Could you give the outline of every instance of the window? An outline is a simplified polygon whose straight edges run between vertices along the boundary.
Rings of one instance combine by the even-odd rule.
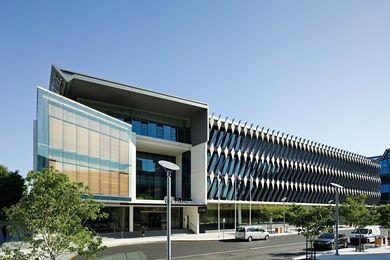
[[[66,98],[55,95],[46,90],[38,89],[37,111],[38,127],[38,171],[47,166],[52,166],[68,175],[71,180],[81,182],[88,186],[92,193],[108,196],[128,196],[129,148],[129,135],[131,128],[128,124],[119,122],[94,110],[70,101]]]

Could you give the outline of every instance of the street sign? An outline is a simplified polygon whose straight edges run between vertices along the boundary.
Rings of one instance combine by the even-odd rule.
[[[207,211],[207,207],[198,207],[198,213],[206,213]]]

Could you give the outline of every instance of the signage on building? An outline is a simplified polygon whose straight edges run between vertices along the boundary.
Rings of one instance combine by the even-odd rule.
[[[207,207],[198,207],[198,213],[207,213]]]

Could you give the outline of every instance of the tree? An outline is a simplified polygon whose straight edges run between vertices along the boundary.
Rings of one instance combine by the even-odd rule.
[[[298,233],[304,236],[311,245],[314,239],[314,238],[321,234],[321,232],[330,230],[333,226],[334,222],[332,215],[332,209],[328,207],[320,206],[300,206],[294,205],[289,212],[289,223],[295,225],[298,229]],[[307,251],[307,243],[306,245],[306,253]],[[312,246],[309,247],[312,249]]]
[[[386,205],[382,205],[378,207],[377,208],[378,217],[377,220],[378,224],[388,229],[388,238],[389,236],[390,230],[389,232],[390,226],[390,205],[388,204]]]
[[[13,172],[8,170],[4,165],[0,165],[0,189],[1,193],[0,200],[0,219],[4,219],[5,215],[3,209],[5,207],[9,207],[19,202],[22,196],[23,192],[25,188],[24,181],[23,177],[22,177],[17,170]]]
[[[28,254],[17,248],[11,252],[7,252],[9,257],[14,258],[25,253],[24,257],[31,259],[40,259],[44,256],[49,257],[53,260],[57,257],[65,253],[76,253],[83,256],[90,257],[94,257],[99,251],[103,249],[101,237],[95,236],[95,234],[83,225],[87,220],[94,220],[107,217],[105,213],[100,212],[103,206],[101,203],[96,202],[88,192],[88,188],[81,183],[71,182],[66,175],[52,168],[45,169],[41,172],[30,172],[26,178],[28,189],[24,193],[20,203],[7,209],[6,214],[11,223],[10,230],[16,235],[20,235],[24,242],[26,242],[31,246]]]
[[[358,228],[363,227],[375,222],[377,220],[376,209],[369,210],[365,203],[366,199],[366,195],[360,195],[356,197],[351,196],[347,196],[345,203],[342,204],[340,210],[341,214],[348,223],[353,226]],[[361,246],[361,236],[359,236],[359,245],[358,243],[359,250],[364,250],[364,247]],[[359,233],[361,230],[359,228]]]
[[[374,221],[375,217],[375,211],[370,211],[365,203],[366,199],[366,195],[360,195],[355,197],[353,196],[347,196],[346,201],[340,207],[340,213],[349,224],[356,227],[360,227],[368,225]]]
[[[285,208],[284,206],[270,205],[265,205],[261,207],[261,211],[260,213],[262,217],[262,218],[266,219],[270,222],[271,226],[271,230],[272,228],[272,223],[274,219],[283,218],[283,213],[285,212]]]

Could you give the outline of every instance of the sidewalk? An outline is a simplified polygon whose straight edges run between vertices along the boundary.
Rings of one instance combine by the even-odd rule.
[[[218,237],[218,232],[215,231],[206,233],[196,234],[171,234],[171,241],[208,241],[227,240],[234,239],[234,231],[230,230],[231,231],[220,232],[220,237]],[[127,245],[140,244],[147,243],[164,242],[168,239],[165,235],[163,236],[144,237],[128,238],[111,238],[103,237],[103,245],[109,247],[113,247]],[[270,238],[279,236],[283,236],[297,234],[297,232],[290,232],[287,233],[270,234]]]
[[[354,247],[350,247],[343,249],[339,249],[339,256],[335,256],[335,250],[328,251],[324,252],[317,252],[317,258],[321,260],[332,260],[339,259],[356,260],[354,259],[361,260],[368,260],[372,259],[379,260],[390,260],[390,246],[382,247],[375,247],[374,245],[370,245],[366,247],[365,252],[356,252]],[[293,259],[305,259],[305,256],[301,256]]]

